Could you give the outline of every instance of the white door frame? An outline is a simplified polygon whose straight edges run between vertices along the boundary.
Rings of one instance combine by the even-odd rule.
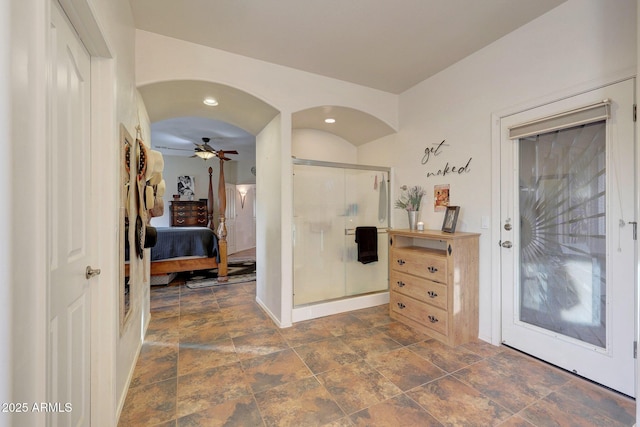
[[[501,205],[500,195],[501,187],[501,169],[495,162],[499,163],[501,150],[501,118],[567,98],[628,79],[636,77],[637,69],[623,71],[614,76],[590,82],[550,95],[528,101],[525,103],[491,114],[492,144],[492,151],[491,156],[493,163],[491,179],[492,209],[491,232],[491,311],[491,344],[500,345],[502,341],[501,324],[502,303],[501,298],[501,248],[499,244],[501,237],[500,209]],[[640,303],[636,299],[636,323],[640,318]],[[636,384],[640,384],[639,369],[636,365]],[[638,138],[636,134],[636,154],[639,150]],[[636,265],[640,265],[640,257],[636,253]]]
[[[91,425],[99,425],[104,422],[115,423],[117,408],[115,383],[116,373],[116,353],[118,333],[118,287],[110,285],[119,281],[117,232],[111,225],[117,225],[118,200],[117,185],[119,175],[115,172],[119,163],[118,130],[114,113],[116,101],[112,83],[116,78],[110,50],[88,0],[58,0],[91,56],[91,131],[92,147],[90,165],[93,176],[100,179],[92,179],[91,190],[97,197],[92,198],[91,214],[95,224],[100,224],[93,235],[92,250],[96,261],[94,265],[102,270],[102,274],[93,280],[91,298]],[[51,14],[48,8],[47,17]]]

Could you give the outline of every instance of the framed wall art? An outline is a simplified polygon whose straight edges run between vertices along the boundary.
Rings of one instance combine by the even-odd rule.
[[[195,196],[195,180],[193,176],[188,176],[178,176],[177,190],[181,200],[194,200]]]

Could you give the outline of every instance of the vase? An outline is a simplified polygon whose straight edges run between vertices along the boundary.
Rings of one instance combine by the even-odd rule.
[[[417,226],[419,211],[407,211],[408,215],[409,223],[409,229],[412,230],[416,230]]]

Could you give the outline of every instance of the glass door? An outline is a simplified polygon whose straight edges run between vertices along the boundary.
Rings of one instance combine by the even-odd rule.
[[[635,244],[634,240],[635,194],[634,136],[632,114],[634,81],[626,81],[612,86],[504,118],[502,124],[504,135],[501,148],[502,178],[501,205],[503,314],[502,319],[502,336],[505,343],[542,359],[629,395],[635,395],[633,358],[635,279]],[[611,100],[605,106],[608,117],[569,120],[567,126],[555,126],[553,121],[562,122],[566,112],[579,111],[581,106],[600,102],[604,99]],[[508,135],[508,130],[528,126],[539,117],[548,117],[540,132],[517,138]]]
[[[386,231],[388,224],[388,200],[386,194],[386,187],[388,183],[388,173],[367,170],[345,169],[346,191],[348,206],[355,206],[356,214],[346,217],[346,228],[344,238],[344,246],[348,252],[345,258],[345,292],[348,296],[388,290],[388,237]],[[355,240],[355,228],[359,226],[374,226],[378,228],[377,242],[378,262],[363,264],[357,261],[357,246]]]
[[[386,195],[388,172],[371,170],[361,166],[309,161],[310,164],[294,164],[294,201],[293,205],[294,215],[293,233],[294,243],[294,306],[324,302],[388,289],[388,255],[386,230],[388,226],[388,201]],[[378,262],[363,264],[357,261],[357,246],[355,240],[355,229],[359,226],[375,226],[379,228],[378,241]]]

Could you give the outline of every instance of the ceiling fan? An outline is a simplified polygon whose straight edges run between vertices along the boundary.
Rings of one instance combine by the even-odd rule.
[[[237,150],[232,150],[226,151],[213,149],[209,144],[210,138],[206,137],[202,137],[203,144],[198,144],[194,142],[196,148],[194,149],[195,153],[193,157],[199,157],[205,160],[207,160],[215,156],[223,160],[232,160],[224,155],[227,154],[238,154]]]

